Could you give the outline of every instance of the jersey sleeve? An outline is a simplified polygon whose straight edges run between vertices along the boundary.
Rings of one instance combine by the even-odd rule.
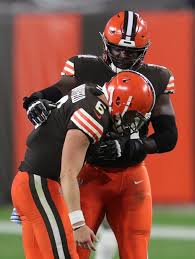
[[[102,86],[103,85],[105,81],[110,81],[110,77],[114,75],[110,75],[110,71],[107,71],[104,64],[101,59],[96,56],[90,55],[78,55],[72,57],[66,61],[62,72],[61,73],[62,76],[66,76],[73,77],[75,78],[78,84],[90,83],[94,83]]]
[[[175,93],[175,80],[173,75],[169,70],[170,74],[170,75],[168,83],[164,91],[164,93],[168,94],[172,94]]]
[[[104,132],[105,122],[104,124],[103,118],[99,119],[96,119],[93,115],[86,111],[86,109],[82,108],[80,108],[74,112],[70,119],[69,126],[68,124],[68,129],[78,129],[82,131],[88,138],[91,143],[95,143],[99,141],[102,136]]]
[[[72,57],[66,61],[62,71],[61,73],[61,77],[62,76],[66,75],[71,77],[75,76],[75,61],[77,57],[78,56],[74,56]]]
[[[167,78],[166,82],[167,82],[163,93],[167,94],[171,94],[175,93],[175,80],[173,75],[171,71],[164,67],[162,68],[164,68],[165,78]]]

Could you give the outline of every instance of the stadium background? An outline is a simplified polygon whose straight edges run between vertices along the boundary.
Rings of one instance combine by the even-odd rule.
[[[18,1],[10,0],[4,1],[0,0],[0,77],[1,81],[0,92],[0,116],[1,120],[0,133],[0,246],[0,258],[4,259],[11,258],[22,258],[21,237],[3,229],[1,222],[7,223],[11,209],[10,190],[11,182],[21,159],[23,158],[25,139],[31,127],[22,108],[22,98],[36,90],[40,89],[52,84],[58,80],[66,58],[80,53],[100,55],[102,50],[102,44],[100,35],[109,17],[119,10],[129,9],[140,12],[147,21],[151,36],[152,44],[146,57],[146,61],[168,67],[174,73],[176,85],[176,93],[172,98],[175,108],[179,134],[179,139],[176,149],[170,153],[150,156],[146,162],[148,166],[152,189],[154,208],[154,224],[170,225],[183,226],[184,231],[188,229],[187,224],[192,230],[195,225],[195,161],[194,157],[195,151],[195,129],[194,122],[195,108],[194,104],[195,86],[194,78],[195,74],[194,52],[195,36],[195,15],[194,8],[195,4],[193,0],[163,0],[159,2],[154,0],[145,1],[137,0],[132,1],[118,0],[68,1],[62,0],[34,0]],[[193,238],[170,239],[168,233],[160,243],[154,238],[151,243],[151,258],[169,258],[168,251],[166,256],[161,257],[161,248],[172,249],[176,246],[177,256],[173,254],[171,258],[183,258],[190,259],[195,258],[195,249],[191,245]],[[18,247],[14,255],[10,255],[11,251],[8,240],[12,240],[13,247]],[[159,244],[159,257],[153,257]],[[183,247],[185,258],[180,251]],[[187,232],[192,234],[195,240],[193,232]],[[20,256],[16,257],[17,252]]]

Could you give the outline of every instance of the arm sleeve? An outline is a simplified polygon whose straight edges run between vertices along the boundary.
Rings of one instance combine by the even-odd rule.
[[[49,87],[38,92],[36,92],[32,93],[29,97],[24,97],[23,100],[23,108],[25,108],[27,110],[30,105],[35,101],[39,100],[40,99],[45,99],[53,102],[57,102],[63,96],[60,90],[54,85],[54,86]]]
[[[161,116],[153,117],[151,121],[154,129],[154,134],[153,134],[148,137],[154,139],[157,146],[157,153],[161,153],[168,152],[172,150],[173,150],[177,143],[178,137],[178,132],[176,124],[175,117],[174,116],[166,115],[159,115]]]
[[[163,93],[166,94],[171,94],[175,93],[175,79],[171,71],[167,69],[167,73],[169,74],[169,79],[165,89]]]
[[[71,77],[75,76],[75,62],[76,56],[74,56],[69,59],[65,61],[65,64],[61,73],[61,77],[62,76],[66,75]]]

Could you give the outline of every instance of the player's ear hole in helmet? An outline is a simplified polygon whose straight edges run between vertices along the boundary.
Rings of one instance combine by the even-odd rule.
[[[110,82],[106,83],[103,88],[103,91],[108,101],[109,111],[113,118],[115,126],[118,132],[124,131],[128,129],[132,133],[137,132],[142,126],[150,117],[151,113],[155,103],[155,94],[154,89],[150,81],[146,77],[139,73],[134,71],[124,71],[119,73],[110,80]]]
[[[101,34],[104,45],[103,58],[106,63],[111,67],[114,72],[116,72],[127,69],[132,69],[140,66],[144,58],[146,52],[151,43],[146,23],[139,14],[135,13],[131,11],[121,11],[116,14],[110,18],[105,27],[103,34]]]

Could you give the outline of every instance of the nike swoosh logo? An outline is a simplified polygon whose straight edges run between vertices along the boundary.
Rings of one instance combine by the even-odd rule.
[[[142,180],[138,181],[134,181],[135,186],[136,185],[141,183],[145,180]]]

